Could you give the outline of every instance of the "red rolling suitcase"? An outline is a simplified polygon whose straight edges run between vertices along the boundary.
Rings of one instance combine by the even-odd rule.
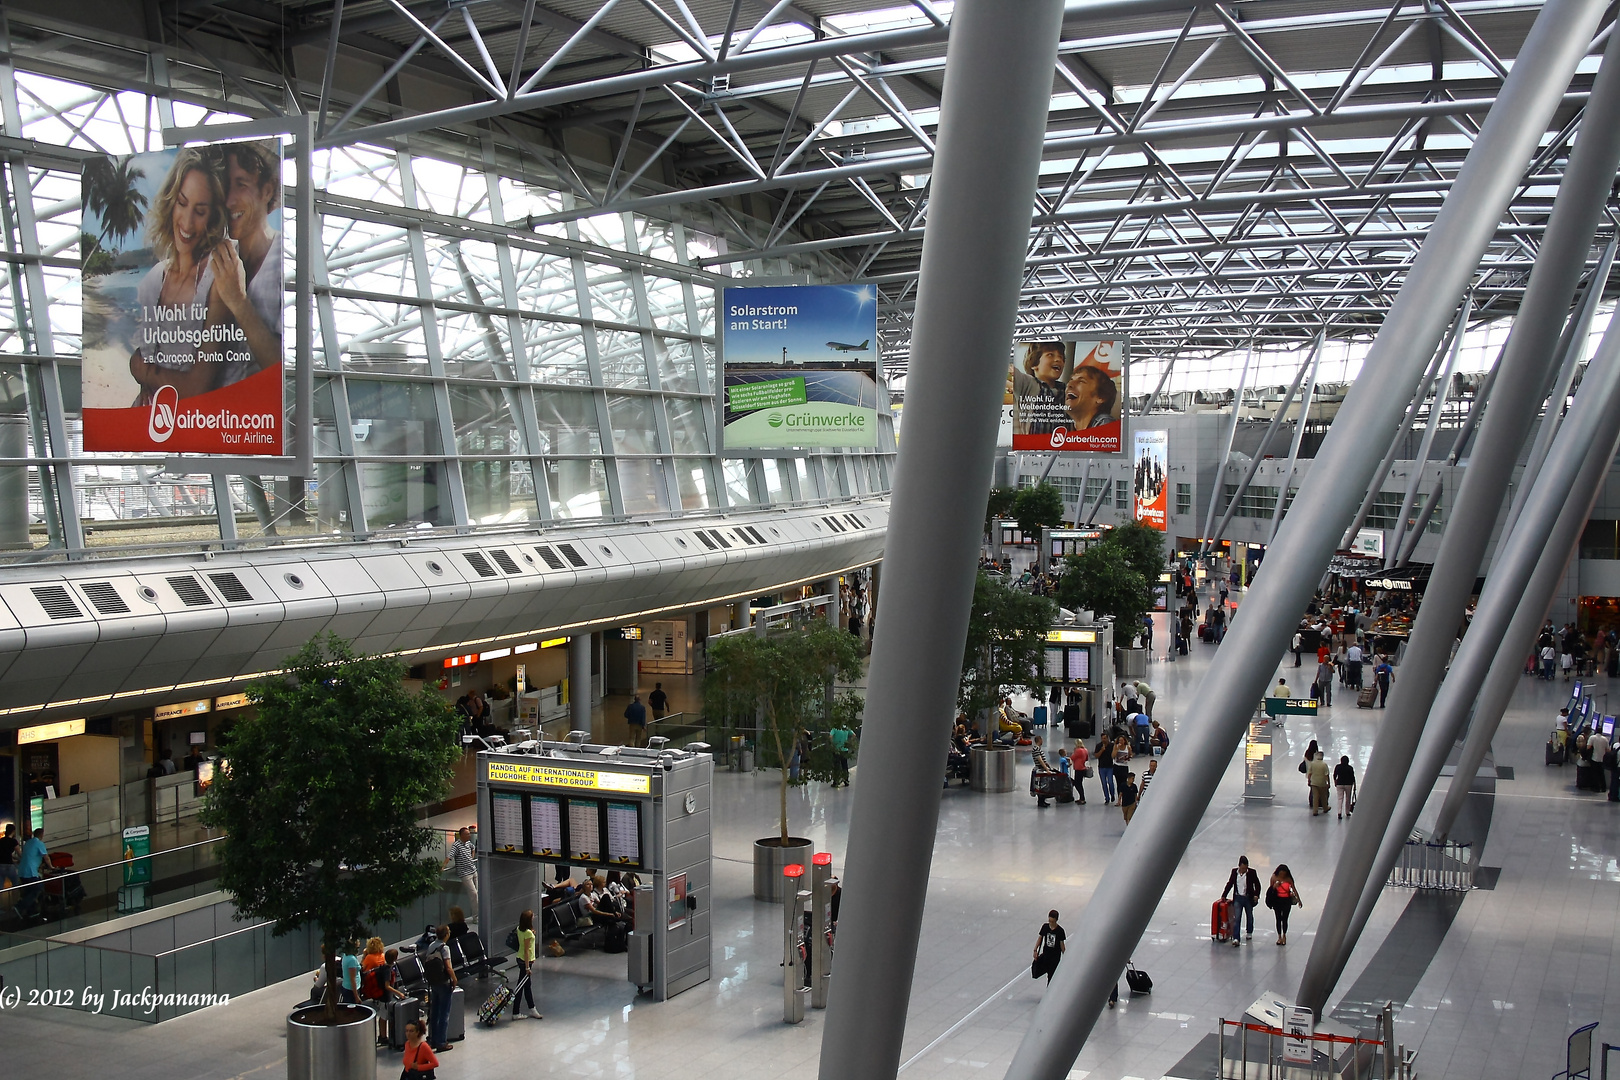
[[[1211,927],[1211,938],[1217,942],[1225,942],[1231,939],[1232,902],[1228,899],[1219,899],[1212,904]]]

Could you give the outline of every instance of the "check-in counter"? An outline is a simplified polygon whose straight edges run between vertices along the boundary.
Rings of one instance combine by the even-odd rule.
[[[43,804],[43,823],[49,843],[54,846],[72,844],[114,833],[119,827],[119,790],[115,787],[47,799]]]

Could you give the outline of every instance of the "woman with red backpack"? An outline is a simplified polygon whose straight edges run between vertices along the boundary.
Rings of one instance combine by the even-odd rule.
[[[1279,864],[1271,876],[1266,896],[1266,905],[1273,910],[1277,927],[1277,945],[1285,946],[1289,915],[1293,906],[1304,906],[1292,875],[1286,864]]]

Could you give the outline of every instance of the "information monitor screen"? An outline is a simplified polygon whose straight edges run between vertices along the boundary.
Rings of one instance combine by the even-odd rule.
[[[1072,647],[1067,650],[1067,682],[1074,683],[1086,683],[1090,681],[1089,663],[1090,659],[1090,649],[1085,647]]]
[[[514,793],[492,792],[491,797],[491,839],[493,852],[516,853],[524,850],[523,833],[523,795]]]
[[[600,803],[594,800],[568,799],[568,851],[570,859],[586,861],[601,861],[603,854],[600,850]]]
[[[614,865],[637,867],[641,866],[639,804],[627,802],[608,802],[606,806],[607,814],[608,838],[607,862]]]
[[[559,855],[563,849],[560,799],[553,797],[529,796],[530,847],[529,854],[540,857],[554,857]]]
[[[1060,647],[1053,647],[1049,646],[1045,649],[1044,658],[1044,673],[1048,682],[1063,682],[1065,669],[1064,662],[1064,650]]]

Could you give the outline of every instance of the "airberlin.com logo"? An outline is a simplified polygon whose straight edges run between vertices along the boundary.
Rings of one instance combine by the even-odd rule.
[[[150,410],[148,430],[150,439],[155,443],[167,442],[175,430],[179,398],[178,391],[172,386],[166,385],[159,388],[154,395]]]
[[[149,414],[148,432],[151,442],[160,444],[168,441],[176,430],[218,432],[226,445],[273,445],[280,419],[273,413],[240,413],[229,409],[201,410],[195,408],[181,409],[179,395],[174,387],[167,385],[159,388],[154,395]]]

